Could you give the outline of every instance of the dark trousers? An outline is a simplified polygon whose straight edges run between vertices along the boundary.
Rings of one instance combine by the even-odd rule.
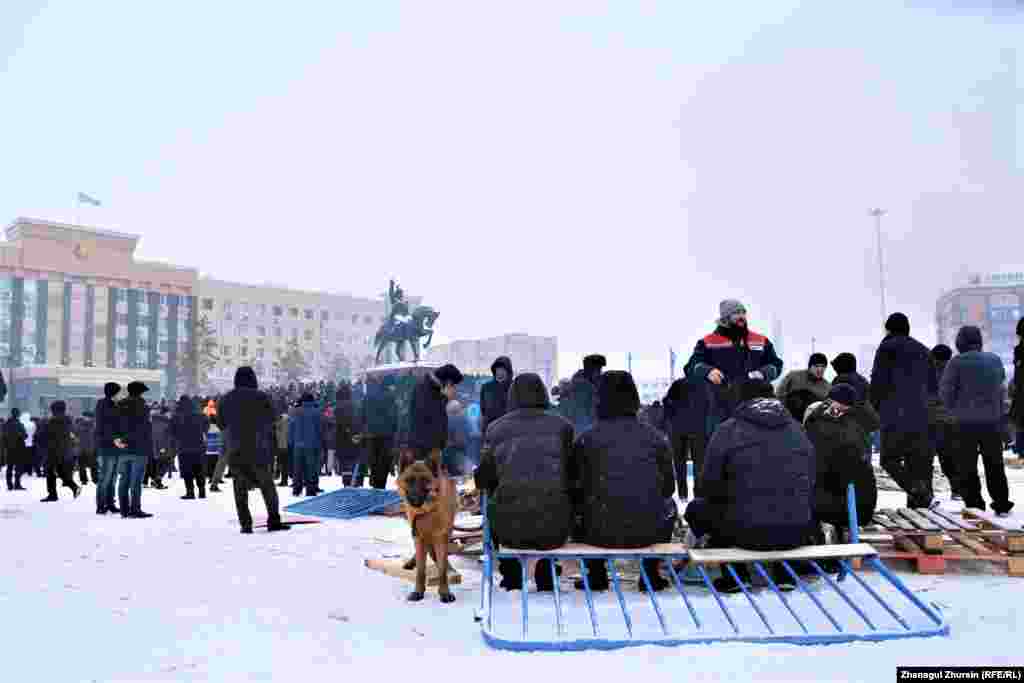
[[[314,494],[318,488],[319,474],[319,460],[320,450],[316,448],[307,448],[295,447],[293,451],[293,491],[305,488],[307,494]]]
[[[951,490],[954,495],[962,495],[958,459],[959,461],[958,427],[954,425],[938,425],[937,430],[937,437],[935,445],[935,452],[938,459],[941,471],[950,483]]]
[[[237,462],[239,458],[232,458],[233,489],[238,518],[242,528],[252,529],[253,522],[248,503],[248,495],[250,486],[258,488],[263,498],[268,514],[268,524],[273,525],[280,522],[279,501],[272,472],[271,465],[261,465]]]
[[[21,476],[23,475],[26,468],[19,464],[15,464],[8,462],[6,469],[6,483],[9,490],[21,487]]]
[[[1009,501],[1009,492],[1003,457],[1003,444],[1002,431],[998,425],[961,425],[958,436],[959,452],[959,469],[961,473],[962,491],[965,506],[985,509],[985,503],[981,493],[981,483],[978,474],[978,457],[980,452],[985,473],[986,483],[994,511],[999,512],[1009,511],[1012,506]]]
[[[98,477],[97,458],[95,452],[85,452],[80,455],[78,459],[78,464],[80,481],[84,486],[90,482],[89,473],[91,471],[93,482],[98,483],[99,479]]]
[[[665,499],[665,513],[660,521],[656,534],[658,543],[667,543],[671,541],[678,515],[675,502],[671,499]],[[588,559],[584,561],[589,581],[601,587],[608,584],[607,564],[602,560]],[[652,580],[657,573],[660,560],[653,558],[648,558],[643,560],[644,569]]]
[[[393,466],[392,450],[393,446],[393,438],[389,436],[373,436],[366,441],[367,455],[366,460],[369,468],[371,487],[378,489],[384,489]],[[362,476],[360,476],[357,486],[362,486]]]
[[[674,465],[678,495],[682,498],[689,498],[689,491],[687,473],[687,459],[693,461],[694,481],[694,497],[701,497],[703,492],[702,479],[702,473],[706,444],[706,437],[702,434],[673,434],[672,439]]]
[[[205,497],[206,490],[205,489],[206,480],[204,475],[202,461],[202,455],[198,454],[189,456],[180,459],[190,464],[181,466],[181,475],[184,480],[187,495],[194,495],[197,486],[200,497]]]
[[[881,437],[881,466],[907,494],[907,508],[927,508],[933,500],[932,473],[932,456],[927,432],[905,432],[883,431]]]
[[[290,465],[290,453],[288,448],[278,448],[277,453],[278,473],[281,478],[281,482],[283,485],[287,485],[289,479]]]
[[[73,479],[73,466],[71,461],[65,460],[47,462],[46,469],[47,492],[50,497],[57,497],[56,481],[60,479],[64,487],[70,488],[75,491],[78,488]]]

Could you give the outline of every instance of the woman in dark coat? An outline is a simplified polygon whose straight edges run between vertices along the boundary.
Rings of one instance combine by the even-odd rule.
[[[488,427],[484,452],[475,474],[476,487],[489,495],[488,513],[495,543],[510,547],[548,550],[562,546],[568,540],[572,525],[572,512],[568,469],[574,433],[572,425],[566,420],[547,411],[550,406],[546,389],[540,377],[533,373],[524,373],[515,378],[509,392],[508,412]],[[500,560],[499,569],[503,577],[501,586],[507,590],[522,589],[522,570],[517,560]],[[554,590],[550,564],[539,561],[535,573],[537,589],[543,591]]]
[[[599,382],[597,397],[597,421],[592,429],[577,438],[573,451],[573,478],[581,487],[582,541],[588,544],[611,548],[637,548],[670,541],[676,518],[676,508],[672,497],[675,487],[672,457],[667,438],[638,419],[639,395],[632,376],[627,372],[613,371],[604,374]],[[599,561],[588,561],[591,589],[607,590],[608,582],[605,564]],[[658,559],[644,560],[644,567],[655,590],[661,590],[669,584],[658,572]]]
[[[20,420],[20,411],[14,407],[11,412],[11,416],[3,425],[3,443],[7,461],[6,480],[8,490],[26,490],[21,485],[20,478],[30,465],[30,458],[25,443],[28,436],[24,426]]]

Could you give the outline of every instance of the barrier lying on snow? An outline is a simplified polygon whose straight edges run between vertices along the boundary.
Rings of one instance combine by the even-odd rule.
[[[358,488],[345,488],[294,503],[286,507],[285,511],[304,515],[340,519],[352,519],[367,515],[374,511],[400,503],[399,494],[394,491]]]
[[[777,552],[752,552],[736,549],[690,550],[679,544],[665,544],[632,550],[613,550],[574,543],[552,551],[509,549],[494,550],[488,519],[484,519],[484,572],[478,618],[485,642],[498,649],[529,651],[607,650],[640,645],[674,645],[717,642],[781,642],[807,645],[948,635],[949,628],[936,607],[926,605],[882,563],[872,545],[858,543],[855,498],[851,484],[848,496],[852,535],[851,544],[807,547]],[[648,559],[664,560],[672,585],[664,602],[653,589],[641,562],[640,577],[647,594],[625,594],[614,561]],[[554,562],[546,563],[552,572],[553,590],[548,598],[529,591],[527,563],[542,560],[578,562],[584,590],[565,594],[560,588]],[[510,595],[495,600],[494,570],[497,559],[517,559],[521,566],[523,587],[517,600]],[[615,601],[599,601],[590,588],[584,559],[604,561]],[[721,565],[740,585],[744,599],[738,602],[719,593],[708,575],[707,567]],[[769,589],[768,594],[753,590],[741,582],[731,563],[750,564]],[[764,564],[779,562],[799,591],[787,594],[781,590]],[[696,569],[705,589],[687,589],[673,561],[684,561]],[[797,573],[791,562],[807,562],[821,582],[812,586]],[[853,558],[878,572],[875,578],[865,578],[858,574]],[[822,559],[838,562],[840,573],[834,578],[821,567]],[[846,576],[854,580],[844,589]],[[649,601],[650,611],[639,613]]]

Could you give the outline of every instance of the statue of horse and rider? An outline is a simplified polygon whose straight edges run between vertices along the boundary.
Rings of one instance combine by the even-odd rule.
[[[377,348],[376,363],[380,364],[382,354],[389,344],[393,344],[395,353],[399,361],[405,362],[405,347],[407,343],[411,349],[414,361],[420,361],[421,338],[426,338],[421,348],[429,348],[433,334],[433,326],[440,313],[429,306],[418,307],[410,313],[408,303],[401,288],[392,280],[389,287],[390,315],[375,336],[375,344]]]

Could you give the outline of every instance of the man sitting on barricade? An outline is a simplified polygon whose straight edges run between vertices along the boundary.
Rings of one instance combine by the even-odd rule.
[[[572,524],[568,468],[574,434],[572,425],[566,420],[547,411],[550,406],[547,391],[540,377],[533,373],[524,373],[515,378],[509,391],[508,413],[488,426],[481,462],[474,475],[477,489],[488,492],[488,511],[494,544],[515,548],[549,550],[562,546],[568,540]],[[522,569],[515,559],[500,559],[498,568],[503,577],[500,585],[507,590],[522,589]],[[538,591],[550,591],[554,588],[550,565],[546,560],[537,563],[535,578]]]
[[[709,536],[708,544],[714,547],[737,547],[754,551],[787,550],[806,544],[812,528],[816,469],[814,448],[799,424],[794,421],[767,381],[754,379],[740,385],[740,402],[733,416],[720,425],[709,442],[703,472],[704,497],[693,499],[684,515],[694,537]],[[716,591],[737,592],[741,589],[729,573],[715,581]],[[780,565],[773,568],[773,580],[781,587],[792,588],[794,582]],[[734,570],[743,582],[749,583],[749,573],[743,565]]]
[[[598,387],[595,427],[578,437],[573,450],[573,480],[579,482],[581,493],[582,529],[578,539],[587,544],[609,548],[638,548],[670,541],[677,515],[673,495],[675,487],[671,450],[666,437],[638,419],[640,400],[634,380],[628,372],[612,371],[601,376]],[[585,560],[591,590],[608,590],[609,580],[605,563],[599,560]],[[654,590],[662,590],[670,584],[659,573],[659,559],[651,558],[642,562]],[[645,589],[642,577],[639,582],[640,591]],[[585,585],[579,580],[577,588],[582,589]]]

